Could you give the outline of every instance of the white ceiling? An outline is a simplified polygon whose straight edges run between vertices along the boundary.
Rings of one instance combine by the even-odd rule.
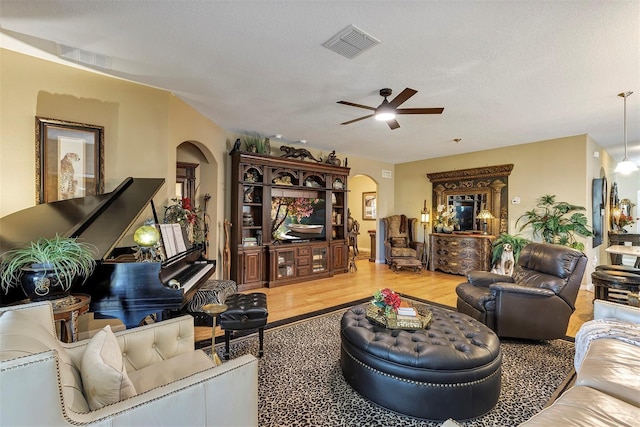
[[[286,145],[304,139],[312,152],[334,150],[349,155],[398,163],[587,133],[619,161],[623,156],[623,100],[617,93],[635,91],[627,100],[628,156],[640,165],[640,1],[156,1],[1,0],[0,15],[3,47],[45,57],[57,53],[56,42],[111,58],[109,74],[173,92],[217,124],[230,131],[258,132],[266,136],[282,133]],[[340,99],[375,107],[383,100],[377,93],[384,87],[393,88],[393,97],[407,86],[419,91],[401,107],[445,107],[442,115],[399,115],[400,129],[391,131],[385,123],[367,119],[344,127],[339,124],[370,113],[366,110],[337,104]],[[351,24],[380,40],[380,44],[350,60],[323,47],[324,42]]]

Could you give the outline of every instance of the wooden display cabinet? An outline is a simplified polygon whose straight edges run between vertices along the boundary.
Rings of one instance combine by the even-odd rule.
[[[347,271],[347,183],[349,168],[320,163],[242,152],[232,154],[232,195],[231,218],[232,225],[230,241],[231,257],[231,279],[237,282],[239,291],[315,279]],[[295,243],[286,241],[281,221],[272,222],[272,201],[276,198],[324,199],[324,209],[316,211],[317,223],[324,225],[323,233],[307,237],[303,234],[297,234]],[[271,233],[277,234],[277,240]]]

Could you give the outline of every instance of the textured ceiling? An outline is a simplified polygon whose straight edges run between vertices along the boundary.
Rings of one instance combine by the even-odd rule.
[[[2,0],[0,7],[1,46],[50,59],[60,43],[108,57],[112,65],[108,74],[169,90],[226,130],[256,132],[266,135],[283,134],[285,144],[307,139],[307,148],[397,163],[588,133],[618,161],[623,157],[623,101],[617,94],[626,90],[635,92],[627,101],[629,156],[640,165],[640,1],[132,1]],[[391,131],[385,123],[369,119],[341,127],[340,123],[368,114],[367,110],[336,104],[339,99],[376,107],[383,99],[377,94],[382,87],[393,88],[394,96],[407,86],[419,91],[401,107],[445,107],[442,115],[399,115],[400,129]],[[326,41],[349,25],[353,24],[382,42],[351,60],[322,47]]]

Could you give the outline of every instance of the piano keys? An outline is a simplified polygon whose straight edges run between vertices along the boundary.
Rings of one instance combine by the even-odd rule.
[[[204,245],[189,245],[182,251],[164,262],[136,262],[133,256],[133,247],[118,246],[123,238],[135,224],[141,225],[140,216],[150,204],[156,224],[158,223],[153,198],[164,183],[164,179],[146,178],[127,178],[111,193],[38,205],[0,218],[0,252],[22,243],[35,240],[39,237],[52,237],[57,234],[67,237],[76,237],[97,246],[97,268],[84,284],[72,288],[72,293],[82,293],[91,295],[90,310],[98,317],[118,317],[129,328],[137,326],[149,315],[161,320],[183,309],[200,287],[215,271],[215,261],[203,259]],[[14,302],[4,297],[1,304]]]

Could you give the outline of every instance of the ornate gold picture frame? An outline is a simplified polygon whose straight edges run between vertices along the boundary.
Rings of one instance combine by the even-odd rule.
[[[49,203],[55,201],[100,194],[104,193],[104,127],[100,126],[59,120],[40,117],[36,117],[35,131],[36,135],[36,204]]]
[[[362,195],[363,204],[362,207],[362,212],[363,220],[375,220],[377,217],[377,208],[376,204],[377,200],[377,192],[363,192]]]

